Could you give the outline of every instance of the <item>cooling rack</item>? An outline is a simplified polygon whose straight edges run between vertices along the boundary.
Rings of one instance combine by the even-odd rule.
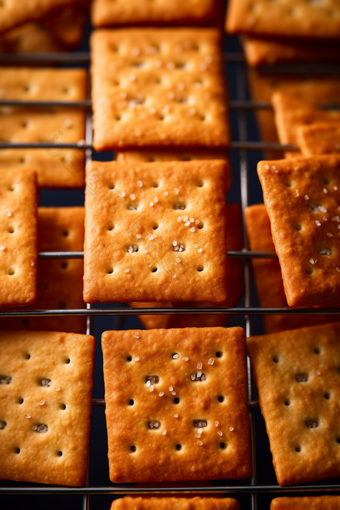
[[[340,483],[331,483],[281,487],[277,485],[258,484],[255,444],[255,411],[258,406],[254,391],[250,361],[247,356],[247,389],[253,475],[250,479],[235,485],[226,484],[194,487],[189,484],[168,488],[159,483],[157,487],[135,487],[117,485],[96,487],[90,486],[90,460],[89,460],[85,487],[75,488],[48,486],[22,486],[0,487],[0,496],[5,494],[40,495],[82,495],[82,510],[89,510],[92,496],[105,494],[114,496],[131,495],[145,495],[173,493],[180,494],[249,494],[250,510],[257,510],[257,494],[316,493],[340,493]],[[244,262],[245,293],[244,306],[228,308],[141,308],[135,309],[118,306],[105,308],[92,307],[88,304],[86,309],[40,310],[22,310],[0,311],[0,317],[69,316],[85,315],[87,319],[86,334],[92,334],[94,316],[112,315],[120,317],[147,314],[230,314],[243,316],[247,338],[252,335],[252,316],[266,314],[340,314],[339,310],[331,309],[314,310],[316,309],[264,308],[251,306],[251,285],[250,262],[251,258],[277,258],[275,253],[249,251],[248,243],[244,228],[243,251],[228,251],[228,258],[241,258]],[[247,78],[244,57],[241,53],[224,53],[224,61],[236,63],[236,83],[237,97],[229,102],[229,109],[237,113],[238,141],[231,141],[230,150],[239,152],[239,173],[241,202],[243,213],[249,204],[249,168],[248,161],[249,151],[273,151],[296,150],[296,146],[291,144],[267,143],[248,140],[248,125],[247,112],[259,109],[270,109],[272,105],[247,99]],[[78,149],[85,151],[87,164],[92,158],[93,149],[92,140],[92,104],[90,98],[83,101],[64,102],[60,101],[0,101],[0,107],[29,107],[44,108],[51,107],[78,108],[86,110],[86,139],[77,143],[0,143],[0,149],[50,149]],[[0,56],[0,65],[12,64],[56,64],[67,65],[74,64],[87,66],[90,60],[89,53],[19,55],[19,56],[6,55]],[[270,72],[325,73],[340,74],[339,68],[334,66],[270,66]],[[40,252],[37,256],[41,259],[83,258],[83,252]],[[105,400],[93,397],[92,407],[105,406]]]

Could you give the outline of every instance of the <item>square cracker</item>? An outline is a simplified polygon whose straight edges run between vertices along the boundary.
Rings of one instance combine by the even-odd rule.
[[[340,119],[339,122],[321,122],[308,125],[299,126],[296,131],[297,141],[301,151],[304,156],[308,156],[335,153],[340,153]]]
[[[255,381],[257,386],[260,406],[266,425],[276,476],[280,485],[284,485],[309,483],[329,478],[340,477],[340,445],[339,408],[338,404],[340,395],[340,356],[339,345],[340,323],[331,324],[309,327],[268,335],[256,336],[247,340],[247,348],[252,364]]]
[[[148,329],[191,327],[208,327],[225,326],[231,316],[227,314],[215,315],[203,314],[193,314],[179,315],[181,314],[167,315],[163,314],[155,315],[144,314],[138,316],[144,326]],[[244,292],[243,269],[243,262],[239,259],[227,258],[227,276],[229,289],[227,301],[220,306],[227,307],[235,306],[242,297]],[[243,246],[242,229],[242,210],[240,204],[235,203],[233,204],[227,204],[226,210],[227,232],[227,243],[229,251],[237,251],[242,250]],[[185,303],[181,304],[175,303],[164,303],[156,302],[154,303],[131,303],[132,306],[159,307],[190,307],[209,307],[212,303]]]
[[[83,287],[83,260],[71,259],[57,259],[53,260],[41,258],[38,262],[38,285],[37,300],[34,305],[28,308],[33,309],[81,309],[86,307],[82,297]],[[47,208],[43,207],[38,209],[38,250],[42,252],[61,251],[83,251],[84,235],[84,207]],[[64,331],[69,331],[75,333],[86,333],[86,317],[78,317],[67,316],[62,317],[0,318],[0,329],[18,329]]]
[[[324,43],[303,40],[266,39],[244,36],[242,39],[243,46],[248,64],[254,66],[282,63],[290,63],[294,62],[309,63],[339,62],[340,58],[340,44],[333,41],[330,43]]]
[[[297,132],[297,128],[302,125],[306,125],[320,121],[340,121],[340,111],[327,111],[316,107],[309,103],[286,94],[278,92],[273,94],[272,98],[272,102],[274,110],[276,126],[280,142],[284,144],[298,144]],[[286,153],[288,157],[295,157],[299,153],[290,152]]]
[[[84,485],[87,465],[90,434],[90,427],[92,380],[95,350],[95,340],[92,336],[78,335],[74,333],[7,331],[0,333],[0,346],[1,350],[0,369],[0,455],[1,459],[0,472],[0,479],[61,485],[78,486]]]
[[[339,236],[340,190],[339,178],[340,156],[329,155],[274,161],[263,161],[258,164],[258,173],[262,186],[266,208],[271,224],[271,230],[276,251],[279,259],[288,306],[340,306],[340,240]]]
[[[257,101],[262,101],[270,103],[272,95],[276,92],[281,92],[306,101],[312,104],[333,104],[340,103],[340,80],[339,76],[333,75],[320,75],[306,78],[304,75],[285,75],[274,73],[259,71],[253,68],[249,73],[250,86],[253,99]],[[258,110],[256,113],[263,141],[271,143],[278,142],[278,139],[273,112],[269,110]],[[267,155],[267,159],[279,159],[283,157],[283,153],[276,151],[268,151]]]
[[[230,141],[226,91],[221,46],[221,32],[216,29],[152,29],[96,30],[91,39],[92,63],[92,92],[94,115],[94,145],[97,150],[104,150],[116,148],[156,147],[202,147],[219,148],[228,146]]]
[[[224,302],[227,295],[226,259],[227,255],[226,236],[226,205],[225,200],[227,167],[225,161],[193,161],[189,162],[134,163],[93,162],[87,167],[85,209],[84,299],[88,303],[104,302],[161,301],[210,301],[214,303]]]
[[[0,52],[6,54],[19,53],[17,54],[26,53],[40,53],[42,46],[44,49],[44,53],[62,51],[63,49],[51,35],[43,25],[32,22],[13,29],[0,36]]]
[[[80,110],[64,109],[59,108],[41,109],[14,107],[1,107],[0,140],[4,142],[51,142],[68,143],[77,142],[85,138],[85,112]],[[77,101],[86,99],[86,71],[79,69],[68,69],[4,68],[0,70],[0,96],[1,100],[48,101]],[[36,168],[39,187],[83,187],[85,160],[83,151],[56,149],[40,149],[20,150],[8,149],[0,151],[0,169],[5,167]]]
[[[14,1],[3,1],[1,5],[0,16],[0,33],[30,21],[38,20],[44,16],[50,13],[54,10],[74,3],[81,0],[33,0],[29,1],[24,1],[20,2]]]
[[[274,259],[252,259],[252,266],[259,300],[262,307],[271,308],[275,307],[280,308],[286,307],[287,303],[284,291],[280,266],[278,261]],[[254,251],[275,252],[275,248],[273,244],[269,218],[264,204],[256,204],[245,209],[245,220],[250,249]],[[338,320],[336,315],[281,315],[265,314],[263,317],[266,333],[271,333],[331,322]]]
[[[244,358],[245,334],[242,328],[189,328],[183,329],[136,331],[106,331],[102,336],[109,463],[111,482],[131,482],[230,479],[246,478],[251,474],[246,386],[246,370]]]
[[[335,510],[340,510],[340,496],[313,496],[311,497],[286,497],[276,498],[272,500],[271,505],[271,510]]]
[[[23,306],[34,303],[37,297],[37,198],[36,172],[28,169],[24,171],[3,170],[0,174],[0,247],[0,307]]]
[[[244,33],[252,35],[271,36],[277,37],[317,39],[331,40],[332,39],[340,39],[340,8],[338,0],[329,0],[326,2],[319,2],[300,0],[285,0],[277,2],[268,2],[268,0],[231,0],[228,6],[228,10],[226,22],[226,30],[231,33]]]
[[[239,510],[238,502],[234,499],[230,498],[206,498],[196,497],[192,498],[162,497],[125,497],[114,501],[111,506],[111,510],[194,510]]]
[[[187,0],[183,2],[180,0],[163,0],[153,3],[148,0],[129,0],[129,2],[113,2],[109,0],[94,0],[92,4],[92,22],[95,27],[112,26],[133,26],[140,25],[153,26],[168,25],[197,26],[202,25],[209,26],[220,24],[220,20],[224,10],[224,4],[223,0]]]
[[[169,149],[167,150],[146,150],[116,151],[115,153],[116,161],[121,162],[125,161],[146,162],[169,161],[181,161],[204,160],[225,160],[228,166],[227,173],[227,191],[231,188],[232,182],[232,177],[228,152],[224,150],[188,149]]]

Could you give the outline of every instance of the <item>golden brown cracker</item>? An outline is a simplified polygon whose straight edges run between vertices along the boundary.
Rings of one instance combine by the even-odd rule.
[[[340,166],[340,156],[329,155],[274,161],[263,161],[258,164],[258,173],[262,186],[266,208],[271,224],[271,230],[276,251],[279,259],[288,306],[340,306],[340,272],[339,257],[340,253],[339,224],[340,201],[338,177]]]
[[[242,328],[188,328],[184,329],[136,331],[106,331],[102,337],[104,364],[106,414],[108,434],[110,479],[115,482],[169,481],[247,478],[251,472],[248,430],[248,422],[244,349],[245,336]]]
[[[296,131],[297,141],[301,151],[304,156],[310,156],[323,154],[338,153],[340,152],[340,121],[338,122],[321,122],[299,126]]]
[[[338,510],[340,509],[340,496],[306,496],[304,497],[282,497],[273,499],[271,503],[271,510]]]
[[[67,6],[59,11],[51,14],[43,19],[43,22],[49,32],[59,44],[63,45],[66,48],[71,49],[79,45],[84,35],[89,9],[89,0],[82,0],[84,1]]]
[[[62,47],[41,24],[31,22],[13,29],[7,32],[0,37],[0,52],[5,54],[14,53],[22,54],[23,53],[39,53],[43,47],[44,49],[44,53],[62,51]]]
[[[28,309],[82,309],[86,307],[82,297],[83,285],[83,260],[75,259],[39,259],[38,264],[38,286],[37,301]],[[46,208],[38,208],[38,252],[65,251],[83,251],[84,233],[84,207],[78,207]],[[0,318],[0,329],[21,329],[55,331],[69,331],[75,333],[86,333],[86,317],[61,316],[55,317]]]
[[[226,314],[205,314],[178,314],[168,315],[162,314],[154,315],[144,314],[138,316],[144,326],[148,329],[171,328],[196,327],[209,327],[226,326],[230,316]],[[227,275],[229,288],[228,297],[225,303],[220,306],[227,307],[235,306],[242,297],[244,292],[243,265],[242,260],[231,258],[227,258]],[[226,212],[227,230],[227,243],[229,251],[237,251],[242,250],[243,245],[242,232],[242,212],[240,204],[235,203],[233,204],[227,204]],[[211,303],[156,303],[131,303],[132,306],[138,307],[142,306],[151,307],[189,308],[206,307],[212,306]]]
[[[1,107],[1,119],[0,138],[2,142],[29,142],[73,143],[85,139],[85,112],[80,110],[53,108],[41,110],[37,109],[14,107]],[[3,68],[0,72],[0,98],[4,100],[43,101],[78,101],[86,98],[86,71],[79,69],[67,69]],[[0,167],[17,167],[24,168],[31,167],[37,170],[39,187],[84,187],[84,151],[51,148],[52,149],[36,149],[22,150],[8,149],[0,151]]]
[[[129,2],[113,2],[109,0],[94,0],[92,4],[92,22],[95,27],[112,26],[136,26],[140,25],[153,26],[166,26],[177,25],[188,26],[192,25],[197,26],[211,26],[220,24],[220,18],[224,10],[224,4],[223,0],[186,0],[186,2],[181,2],[181,0],[172,0],[172,3],[165,0],[160,0],[155,3],[145,0],[129,0]]]
[[[323,43],[303,40],[279,39],[272,39],[243,36],[242,41],[247,63],[251,66],[269,65],[281,63],[335,63],[340,61],[340,45],[333,41],[330,43],[325,42]]]
[[[259,300],[262,307],[269,308],[285,308],[287,303],[284,290],[279,262],[275,259],[254,259],[252,261],[252,266]],[[270,221],[264,204],[258,204],[247,207],[245,211],[245,219],[248,238],[251,251],[275,252],[275,248],[272,240]],[[337,316],[316,314],[317,315],[282,315],[264,314],[263,318],[265,327],[265,332],[269,334],[281,331],[331,322],[337,320]]]
[[[216,29],[154,29],[97,30],[93,33],[91,41],[92,61],[92,94],[94,113],[94,147],[99,150],[145,147],[185,147],[198,148],[203,146],[213,148],[227,147],[230,141],[226,94],[221,47],[221,33]]]
[[[0,452],[1,459],[0,479],[60,485],[79,486],[84,485],[87,465],[90,436],[91,396],[95,348],[95,340],[92,336],[78,335],[73,333],[10,331],[0,332],[1,357],[0,362]]]
[[[294,38],[300,38],[328,40],[340,39],[340,6],[338,0],[329,0],[326,2],[307,2],[304,0],[286,0],[278,2],[269,2],[265,0],[230,0],[228,7],[228,11],[226,21],[226,30],[230,33],[244,33],[254,35]]]
[[[297,128],[302,125],[306,125],[321,121],[340,121],[340,112],[336,111],[329,111],[318,108],[311,104],[281,92],[273,93],[272,102],[274,110],[275,120],[279,141],[284,144],[298,144],[297,132]],[[301,154],[293,152],[287,153],[288,157],[294,157]]]
[[[23,306],[34,303],[37,297],[37,198],[36,171],[28,170],[22,171],[3,170],[0,174],[0,219],[0,262],[0,307]]]
[[[199,301],[224,302],[227,295],[226,258],[227,254],[226,239],[226,207],[225,200],[227,167],[225,161],[192,161],[188,162],[135,163],[93,162],[87,168],[85,209],[84,300],[89,303],[102,302],[161,301]]]
[[[329,478],[339,477],[340,443],[340,431],[338,422],[340,389],[340,359],[339,346],[340,323],[309,327],[268,335],[256,336],[247,340],[247,348],[252,364],[254,377],[257,387],[261,411],[265,420],[276,476],[280,485],[288,485],[310,483]]]
[[[196,497],[192,498],[162,497],[126,497],[114,500],[111,506],[111,510],[239,510],[239,506],[236,500],[231,498],[206,498]]]

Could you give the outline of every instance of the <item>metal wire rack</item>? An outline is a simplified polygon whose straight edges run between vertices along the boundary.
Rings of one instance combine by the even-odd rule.
[[[82,509],[86,510],[90,509],[90,496],[103,494],[116,495],[143,495],[172,493],[181,494],[250,494],[250,509],[257,510],[257,495],[265,493],[272,494],[330,492],[340,493],[340,484],[316,484],[312,486],[303,485],[282,487],[278,485],[261,485],[257,483],[257,473],[255,443],[255,421],[254,412],[259,403],[254,397],[250,360],[247,357],[247,387],[250,428],[250,438],[253,473],[251,479],[243,485],[226,485],[194,487],[186,486],[167,488],[160,485],[156,488],[138,488],[115,485],[107,487],[91,487],[89,475],[90,460],[88,466],[85,488],[73,488],[47,486],[29,487],[0,487],[0,494],[73,495],[83,495]],[[251,316],[266,314],[327,314],[331,315],[340,314],[339,309],[319,309],[263,308],[251,306],[251,291],[250,258],[277,258],[275,253],[249,251],[247,237],[244,233],[244,247],[242,251],[229,251],[227,257],[244,259],[245,295],[244,307],[218,308],[138,308],[138,310],[124,307],[93,308],[88,304],[86,309],[38,310],[22,310],[0,311],[0,317],[70,316],[87,316],[87,334],[92,334],[92,320],[94,316],[113,315],[120,316],[150,314],[231,314],[244,316],[246,334],[248,338],[252,333]],[[238,131],[239,141],[231,143],[230,150],[240,152],[240,182],[241,202],[243,213],[249,203],[249,190],[248,151],[257,151],[272,150],[276,151],[297,150],[297,146],[248,141],[247,112],[259,109],[271,109],[271,104],[247,100],[246,67],[241,65],[237,69],[237,99],[229,102],[229,109],[237,111]],[[43,108],[47,107],[80,108],[86,110],[86,139],[77,143],[0,143],[0,149],[46,149],[50,148],[61,149],[79,149],[85,151],[87,164],[92,158],[92,101],[88,99],[83,101],[64,102],[60,101],[0,101],[0,107],[32,107]],[[87,65],[91,59],[88,53],[21,55],[0,55],[0,65],[13,64],[75,64]],[[321,65],[317,66],[306,65],[295,67],[289,66],[289,72],[306,73],[325,73],[340,74],[338,66]],[[83,258],[83,252],[39,252],[38,257],[42,259]],[[223,55],[227,62],[244,63],[244,56],[240,53],[227,53]],[[105,399],[92,398],[92,407],[105,406]],[[276,72],[287,72],[287,66],[271,66],[270,70]],[[325,109],[331,107],[324,104]]]

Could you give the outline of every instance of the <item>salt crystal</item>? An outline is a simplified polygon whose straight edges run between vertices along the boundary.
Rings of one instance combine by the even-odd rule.
[[[327,217],[323,216],[323,220],[326,221],[327,221]]]
[[[150,207],[153,207],[154,203],[152,202],[150,202],[149,206],[150,204]]]
[[[201,446],[204,444],[202,442],[198,440],[197,443],[197,444]]]
[[[182,220],[185,222],[189,221],[188,220],[188,217],[186,216],[182,216]]]
[[[178,217],[177,220],[179,222],[181,222],[181,217]]]
[[[152,385],[149,387],[149,391],[152,392],[154,391],[154,387]]]
[[[161,398],[164,394],[164,392],[160,392],[159,395]]]
[[[177,246],[177,241],[173,241],[172,245],[173,243],[173,246]]]
[[[296,197],[299,197],[299,192],[300,191],[296,190],[295,189]]]
[[[174,415],[175,418],[178,418],[179,415],[176,413]]]
[[[139,361],[140,358],[137,356],[136,358],[135,356],[135,361]]]
[[[125,273],[128,273],[129,272],[129,268],[127,268],[126,270],[125,268]]]
[[[190,230],[191,232],[195,232],[195,228],[193,226]]]
[[[334,190],[338,190],[338,187],[336,186],[333,187]]]
[[[233,431],[234,429],[234,427],[230,426],[229,429],[229,431]]]
[[[162,433],[162,435],[166,435],[167,434],[167,430],[165,428]]]
[[[219,426],[219,422],[217,421],[215,421],[215,426],[218,427]]]
[[[6,247],[2,246],[1,245],[0,250],[4,251],[2,250],[5,250],[5,248]]]
[[[158,198],[156,196],[154,199],[154,202],[158,203],[156,202],[158,202]]]
[[[197,248],[198,248],[198,244],[195,244],[194,247]]]
[[[201,247],[199,250],[198,248],[198,253],[202,253],[203,251],[203,250]]]
[[[139,339],[140,337],[140,336],[136,334],[135,336],[134,334],[134,338],[135,338]]]
[[[137,234],[136,236],[139,240],[140,238],[141,240],[142,236],[141,234]]]
[[[172,391],[172,395],[174,395],[175,397],[176,393],[175,391],[174,391]]]
[[[328,192],[329,191],[325,188],[323,188],[323,191],[326,195]]]
[[[200,361],[197,365],[197,369],[202,369],[203,365],[202,361],[201,363]]]
[[[9,211],[7,214],[8,217],[11,217],[12,215],[11,211],[10,213]]]
[[[201,434],[195,434],[195,437],[199,439],[201,438]]]
[[[189,226],[190,225],[190,221],[186,221],[185,224],[185,226]]]
[[[41,406],[45,404],[45,400],[41,400],[39,403],[40,406],[41,404]]]
[[[316,219],[315,223],[317,226],[321,226],[321,223],[317,220]]]
[[[336,267],[336,269],[339,273],[340,271],[340,267]]]
[[[312,259],[309,260],[312,265],[313,263],[313,265],[317,263],[317,259],[310,258]]]
[[[173,391],[173,387],[171,385],[169,388],[169,391]]]
[[[175,188],[174,191],[176,195],[179,193],[179,189],[177,188]]]
[[[305,200],[309,200],[309,196],[307,195],[304,196]]]
[[[175,273],[172,277],[174,280],[176,278],[176,274]]]
[[[168,192],[166,190],[164,193],[165,196],[168,196]]]
[[[181,259],[177,258],[176,257],[176,262],[179,263],[181,262]]]
[[[138,187],[142,187],[143,186],[143,182],[139,180],[138,182],[137,180],[137,185]]]
[[[194,219],[192,218],[190,218],[190,222],[193,223],[194,221]]]
[[[268,164],[266,164],[265,167],[265,169],[269,170],[268,169],[270,168]]]
[[[148,251],[147,249],[144,249],[144,252],[145,254],[149,252]]]
[[[136,196],[133,194],[131,194],[130,197],[131,200],[135,200]]]
[[[123,197],[121,198],[125,197],[125,192],[121,192],[123,193],[120,193],[120,197]]]
[[[60,391],[60,389],[62,388],[58,387],[57,386],[56,391]]]
[[[149,233],[148,238],[150,240],[154,239],[154,237],[151,233],[150,235]]]
[[[218,431],[217,434],[221,436],[223,436],[223,432],[222,431]]]
[[[151,384],[151,382],[149,379],[146,383],[146,385],[148,388]]]
[[[187,361],[190,359],[187,357],[183,357],[182,359],[183,361]]]
[[[209,366],[210,365],[213,365],[214,363],[214,358],[210,358],[208,361]]]

